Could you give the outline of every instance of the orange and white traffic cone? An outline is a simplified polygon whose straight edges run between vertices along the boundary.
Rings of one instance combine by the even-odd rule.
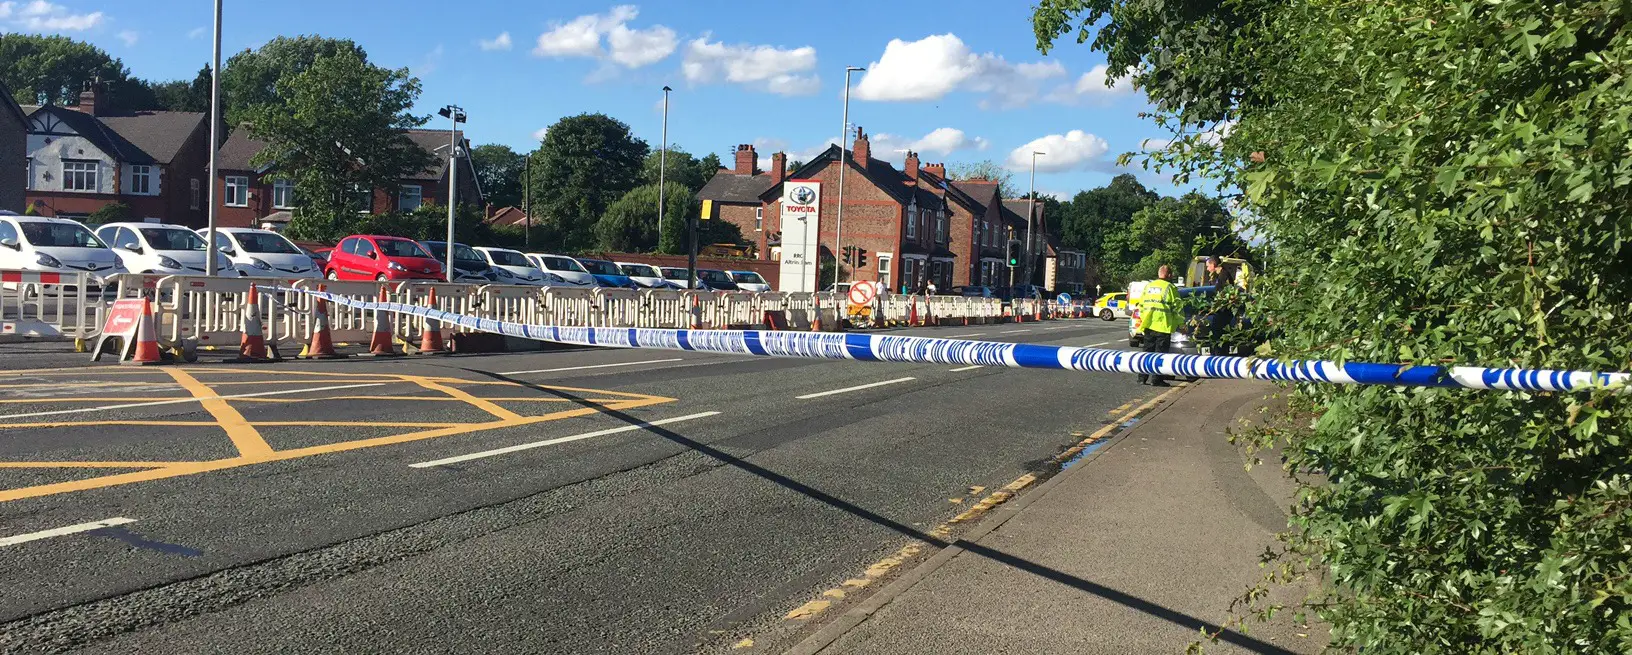
[[[383,309],[375,309],[374,314],[374,327],[370,343],[370,350],[364,356],[379,357],[391,357],[399,356],[403,354],[394,350],[394,336],[388,311]],[[382,286],[379,293],[378,302],[383,303],[388,302],[388,295],[386,287]]]
[[[327,309],[327,301],[321,298],[314,298],[312,313],[313,317],[313,330],[310,342],[299,356],[303,359],[336,359],[345,357],[336,352],[334,348],[331,329]],[[323,291],[327,288],[321,284],[317,290]]]
[[[441,332],[440,322],[434,319],[426,318],[425,327],[421,334],[421,341],[418,354],[427,355],[435,355],[448,354]],[[435,308],[436,300],[434,288],[428,292],[427,307]]]
[[[240,350],[239,356],[231,361],[235,363],[253,363],[275,361],[268,354],[268,346],[266,342],[259,307],[259,297],[256,285],[251,284],[246,295]]]
[[[147,366],[163,364],[163,357],[157,339],[157,329],[153,314],[151,299],[144,297],[142,314],[135,332],[134,343],[126,348],[128,356],[119,363],[125,365]]]
[[[691,305],[689,309],[689,313],[691,318],[690,325],[690,329],[697,330],[703,329],[702,318],[702,311],[698,298],[695,294],[691,296]]]

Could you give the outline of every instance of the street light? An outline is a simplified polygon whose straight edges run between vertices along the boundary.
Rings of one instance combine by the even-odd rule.
[[[217,274],[216,240],[217,234],[217,205],[216,188],[218,177],[218,151],[221,144],[219,136],[219,127],[221,123],[219,85],[221,65],[221,50],[222,0],[215,0],[214,8],[213,62],[211,72],[211,100],[209,118],[210,123],[209,136],[210,141],[209,154],[209,181],[207,217],[207,238],[211,255],[206,258],[206,275],[213,276]]]
[[[1025,283],[1029,285],[1032,281],[1034,272],[1032,267],[1035,260],[1034,245],[1036,241],[1036,236],[1033,224],[1035,217],[1035,186],[1036,158],[1040,155],[1047,155],[1043,152],[1031,151],[1031,160],[1030,187],[1028,195],[1027,236],[1025,251],[1026,257],[1025,267],[1026,273]]]
[[[456,192],[457,188],[458,124],[467,122],[467,116],[462,108],[450,104],[439,111],[440,115],[450,120],[449,180],[448,201],[448,215],[446,241],[447,250],[445,272],[447,282],[453,283],[456,275],[454,264],[455,219],[457,200]]]
[[[662,87],[663,95],[662,144],[660,152],[659,203],[658,212],[658,222],[659,250],[660,248],[664,230],[666,162],[668,113],[669,109],[669,97],[672,90],[669,86]]]
[[[851,75],[855,72],[867,70],[861,67],[847,66],[845,72],[844,94],[840,141],[841,153],[838,163],[839,168],[838,181],[838,199],[835,238],[835,256],[839,257],[842,252],[842,222],[844,211],[844,182],[848,159],[846,146],[849,136],[848,108],[849,104]],[[834,282],[835,292],[837,292],[843,269],[842,262],[836,261]],[[842,303],[835,302],[836,322],[843,319],[839,313]],[[818,259],[817,264],[819,273],[819,235],[818,238]]]

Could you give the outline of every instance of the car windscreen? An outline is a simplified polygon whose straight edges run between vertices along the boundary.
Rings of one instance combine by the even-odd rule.
[[[153,249],[163,251],[201,251],[206,250],[206,242],[195,233],[184,229],[168,228],[139,228],[140,232]]]
[[[683,280],[687,279],[687,269],[671,268],[666,267],[661,269],[662,275],[665,279],[674,280]]]
[[[500,250],[488,250],[487,252],[495,264],[506,266],[523,267],[531,268],[532,264],[525,256],[520,253],[514,251]]]
[[[759,284],[765,284],[764,280],[759,274],[752,272],[731,272],[732,280],[738,283]]]
[[[624,274],[629,276],[644,277],[659,277],[656,271],[650,266],[639,264],[621,264],[620,266]]]
[[[38,247],[108,248],[105,244],[87,229],[78,225],[66,223],[22,222],[20,226],[22,234],[28,243]]]
[[[280,236],[273,234],[242,232],[234,234],[242,250],[249,253],[276,254],[300,254],[299,250],[292,244]]]
[[[591,273],[601,275],[621,276],[623,274],[613,263],[597,260],[577,260]]]
[[[732,279],[722,271],[705,269],[699,269],[697,272],[700,279],[707,282],[716,283],[731,283]]]
[[[588,272],[577,261],[569,258],[561,257],[541,257],[547,270],[556,271],[583,272]]]
[[[425,258],[429,256],[416,242],[403,239],[377,239],[375,242],[377,246],[387,257],[414,257]],[[459,255],[456,249],[456,257]]]

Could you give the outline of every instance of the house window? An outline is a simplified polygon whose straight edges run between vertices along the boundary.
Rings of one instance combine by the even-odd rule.
[[[153,195],[153,187],[154,167],[149,165],[134,165],[130,167],[131,173],[130,184],[127,193],[133,195]]]
[[[891,253],[878,253],[876,257],[879,269],[878,280],[884,289],[890,289],[892,262],[893,264],[893,257]]]
[[[763,225],[764,211],[763,206],[755,208],[755,231],[758,232],[763,231]]]
[[[936,243],[947,243],[947,217],[944,210],[937,210],[935,222],[936,228]]]
[[[419,208],[423,203],[423,194],[422,187],[418,185],[404,185],[400,188],[399,195],[399,210],[406,212],[413,211]]]
[[[287,180],[278,180],[273,182],[272,190],[273,202],[273,207],[277,209],[290,209],[294,207],[295,191],[295,186],[294,182]]]
[[[354,195],[352,202],[354,207],[359,214],[367,214],[372,213],[373,197],[372,191],[365,189],[359,185],[353,185],[352,192]]]
[[[99,190],[99,163],[94,161],[63,161],[62,183],[64,191],[82,191],[95,192]]]
[[[192,178],[190,182],[190,208],[197,211],[200,207],[201,187],[199,178]]]
[[[915,239],[917,235],[917,225],[918,217],[916,208],[915,206],[908,209],[906,225],[906,238],[911,239]]]
[[[224,205],[232,207],[248,207],[248,195],[249,179],[245,176],[225,176],[225,198]]]

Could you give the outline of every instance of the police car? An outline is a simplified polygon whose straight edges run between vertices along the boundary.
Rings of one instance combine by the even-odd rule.
[[[1129,317],[1130,302],[1128,293],[1119,292],[1102,295],[1093,305],[1095,315],[1107,322],[1112,321],[1119,317]]]

